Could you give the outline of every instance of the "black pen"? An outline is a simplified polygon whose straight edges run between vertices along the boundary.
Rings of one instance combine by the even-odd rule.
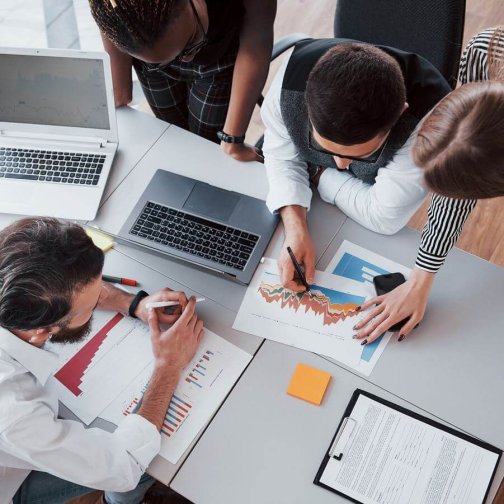
[[[290,256],[299,278],[305,287],[307,292],[310,292],[310,287],[306,280],[305,276],[299,264],[296,259],[295,255],[293,254],[292,249],[288,245],[287,250]]]

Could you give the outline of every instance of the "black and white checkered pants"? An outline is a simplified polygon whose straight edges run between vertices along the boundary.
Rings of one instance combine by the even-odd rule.
[[[218,143],[217,132],[223,129],[228,109],[231,92],[232,78],[236,54],[222,57],[215,65],[203,66],[191,63],[173,63],[160,67],[148,64],[135,59],[133,63],[147,100],[156,117],[176,125],[210,140]]]

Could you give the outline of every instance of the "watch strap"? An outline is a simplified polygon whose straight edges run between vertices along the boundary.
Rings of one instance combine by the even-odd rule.
[[[245,140],[245,135],[239,136],[235,136],[227,134],[223,131],[218,131],[217,133],[217,137],[222,141],[226,143],[242,144]]]
[[[135,314],[135,312],[141,300],[148,296],[149,296],[149,294],[143,290],[139,290],[133,299],[129,307],[128,312],[129,316],[133,318],[137,318]]]

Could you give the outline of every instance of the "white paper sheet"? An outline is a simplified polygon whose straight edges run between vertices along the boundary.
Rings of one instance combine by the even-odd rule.
[[[88,426],[129,384],[152,360],[152,353],[149,330],[143,322],[108,311],[96,311],[93,317],[91,334],[82,342],[70,345],[48,344],[45,348],[58,354],[62,365],[58,371],[48,380],[47,387],[54,391],[60,401],[66,406]]]
[[[366,297],[369,298],[376,296],[376,294],[373,283],[373,277],[378,275],[395,272],[400,272],[407,278],[409,277],[411,270],[400,264],[390,260],[366,249],[345,240],[341,245],[325,271],[354,281],[360,283],[364,290]],[[362,348],[361,354],[358,364],[353,368],[357,371],[367,376],[369,376],[377,363],[392,335],[389,331],[373,342]]]
[[[169,406],[162,429],[162,441],[160,455],[175,465],[186,450],[223,401],[249,362],[252,356],[205,328],[205,333],[194,358],[182,373],[182,377],[175,391]],[[100,414],[100,417],[119,425],[124,417],[135,411],[148,384],[152,370],[152,364],[137,375],[128,388]]]
[[[344,446],[337,447],[342,453],[341,460],[330,458],[321,477],[320,482],[364,504],[482,504],[498,459],[498,455],[412,417],[403,414],[366,396],[360,395],[350,416],[354,423],[350,423],[351,433]]]
[[[278,273],[277,263],[274,259],[265,258],[258,268],[251,282],[232,328],[282,343],[331,357],[351,367],[357,366],[362,352],[360,342],[353,339],[353,327],[362,316],[355,309],[364,302],[366,295],[365,286],[356,281],[317,271],[311,293],[296,294],[282,286]]]

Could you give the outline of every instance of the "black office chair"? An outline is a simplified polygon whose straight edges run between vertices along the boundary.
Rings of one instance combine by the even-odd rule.
[[[457,83],[457,74],[462,46],[465,17],[466,0],[337,0],[334,24],[334,37],[348,38],[379,45],[386,45],[421,55],[432,63],[443,75],[454,89]],[[272,54],[272,61],[303,39],[309,38],[309,35],[295,33],[281,39],[275,43]],[[262,148],[263,136],[257,142],[255,147]],[[258,101],[259,107],[263,100],[262,95]]]
[[[334,24],[334,37],[349,38],[375,44],[390,46],[421,55],[432,63],[443,75],[454,89],[456,85],[459,61],[461,53],[465,19],[466,0],[337,0]]]

